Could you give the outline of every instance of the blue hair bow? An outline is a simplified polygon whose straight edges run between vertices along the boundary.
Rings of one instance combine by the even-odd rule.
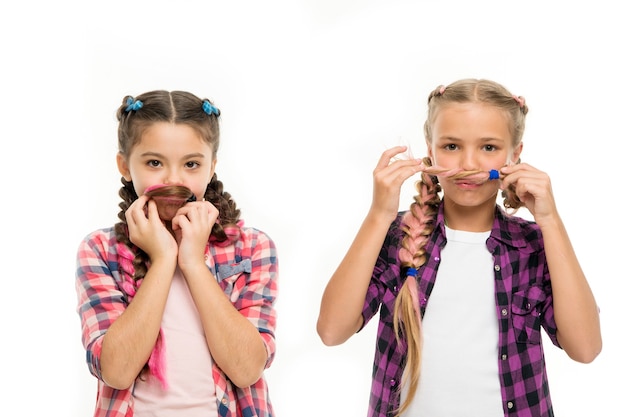
[[[139,100],[136,100],[131,97],[129,97],[126,102],[127,106],[125,109],[126,112],[135,111],[140,110],[143,106],[143,102]]]
[[[217,116],[221,115],[219,109],[211,104],[208,100],[204,100],[202,106],[203,111],[207,114],[210,115],[214,114]]]

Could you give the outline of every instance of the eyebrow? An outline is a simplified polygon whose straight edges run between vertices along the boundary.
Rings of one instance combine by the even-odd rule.
[[[143,153],[139,156],[144,157],[149,157],[166,158],[163,154],[155,152],[148,151]],[[182,159],[199,158],[205,158],[205,155],[202,153],[192,153],[190,154],[184,155]]]
[[[506,140],[505,139],[494,137],[483,137],[479,139],[482,142],[493,142],[491,141],[503,142]],[[463,139],[458,138],[451,136],[442,136],[438,138],[440,139],[438,140],[446,140],[456,142],[463,141]]]

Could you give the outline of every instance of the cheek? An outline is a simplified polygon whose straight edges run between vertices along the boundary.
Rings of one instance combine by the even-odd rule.
[[[149,186],[142,184],[141,182],[137,182],[133,181],[133,183],[134,189],[137,195],[139,196],[143,195],[145,191]]]
[[[430,153],[431,160],[434,166],[437,166],[449,168],[456,168],[459,162],[455,159],[454,154],[448,154],[439,152],[439,153],[435,150]]]
[[[203,182],[204,183],[190,184],[188,185],[198,200],[202,200],[204,198],[208,184]]]
[[[147,177],[144,175],[133,175],[132,180],[134,189],[138,196],[143,195],[146,189],[153,186],[162,184],[161,178],[155,178]]]

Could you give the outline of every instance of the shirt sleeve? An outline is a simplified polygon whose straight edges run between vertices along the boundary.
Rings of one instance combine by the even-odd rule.
[[[402,232],[399,227],[401,220],[401,212],[396,219],[391,225],[380,251],[374,267],[364,302],[362,313],[363,319],[363,324],[359,332],[379,311],[381,304],[393,304],[400,282],[400,266],[397,257],[400,243],[402,236]]]
[[[109,262],[109,256],[110,242],[107,234],[103,232],[94,232],[83,240],[80,244],[77,252],[76,287],[78,302],[77,311],[80,317],[82,332],[82,342],[86,352],[86,359],[90,372],[102,381],[100,362],[103,336],[112,323],[122,314],[126,307],[126,299],[124,294],[119,288],[114,277],[117,272],[117,264]]]
[[[275,341],[276,313],[275,304],[278,292],[278,262],[276,246],[272,239],[267,235],[257,230],[249,231],[243,234],[242,260],[237,264],[231,265],[227,270],[231,276],[221,275],[226,270],[220,265],[220,284],[237,310],[257,328],[266,347],[267,355],[266,368],[270,366],[274,358],[276,348]]]
[[[382,295],[384,294],[384,287],[380,279],[379,279],[382,274],[387,268],[387,264],[385,259],[379,255],[371,278],[365,298],[362,314],[363,318],[363,323],[360,331],[364,328],[369,321],[376,315],[380,307]]]
[[[546,262],[544,270],[544,284],[543,289],[546,298],[544,302],[541,316],[543,317],[542,326],[554,345],[561,348],[556,336],[557,332],[556,320],[555,319],[553,303],[553,296],[550,277]]]

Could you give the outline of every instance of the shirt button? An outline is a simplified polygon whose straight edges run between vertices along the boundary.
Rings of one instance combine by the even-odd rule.
[[[393,387],[397,386],[396,385],[396,379],[391,379],[390,381],[390,385]]]
[[[438,257],[433,258],[435,259],[435,261],[439,262],[440,258]]]
[[[501,312],[503,316],[507,316],[508,312],[507,313],[507,309],[502,309]]]
[[[224,405],[228,405],[228,400],[226,398],[222,398],[221,403]]]
[[[512,409],[514,405],[515,404],[511,401],[510,401],[506,403],[508,404],[507,405],[508,409]]]
[[[495,265],[494,268],[496,271],[500,271],[500,269],[501,269],[499,265]]]
[[[506,360],[507,359],[507,355],[506,354],[502,354],[501,357],[502,360]]]

